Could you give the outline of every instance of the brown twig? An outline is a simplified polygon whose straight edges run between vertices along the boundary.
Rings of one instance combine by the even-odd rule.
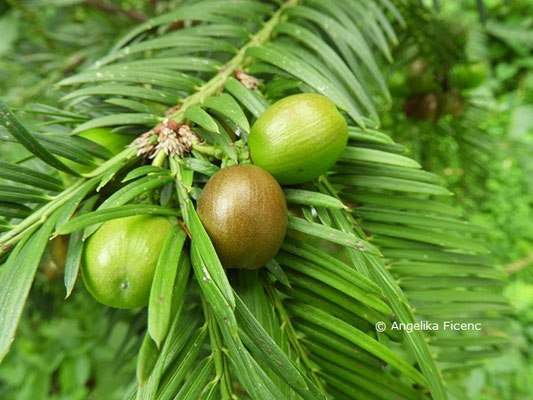
[[[142,22],[146,21],[149,17],[139,12],[130,10],[126,10],[119,7],[115,5],[107,3],[103,1],[97,0],[85,0],[84,3],[86,6],[90,7],[104,11],[108,13],[116,14],[125,16],[131,19]]]
[[[504,269],[506,273],[511,274],[515,273],[522,269],[526,268],[528,266],[533,263],[533,251],[529,253],[524,257],[514,262],[507,265]]]
[[[189,238],[190,239],[192,240],[192,236],[184,222],[180,219],[178,219],[178,221],[180,225]]]

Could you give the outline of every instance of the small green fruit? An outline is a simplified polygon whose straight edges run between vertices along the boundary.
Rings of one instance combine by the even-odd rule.
[[[84,251],[81,268],[83,280],[88,290],[96,300],[111,307],[129,309],[143,307],[148,304],[150,290],[159,254],[164,242],[172,227],[169,221],[162,217],[141,215],[106,221],[88,240]]]
[[[405,73],[401,71],[396,71],[391,74],[388,80],[388,86],[390,93],[394,96],[401,97],[405,96],[409,94],[407,83],[407,77]]]
[[[198,214],[212,242],[223,265],[229,268],[241,268],[254,269],[263,266],[275,256],[283,242],[287,225],[287,209],[286,202],[282,189],[273,177],[267,172],[258,166],[247,164],[228,167],[221,170],[211,177],[205,186],[198,201]]]
[[[348,138],[348,130],[346,121],[337,109],[334,103],[324,96],[316,94],[297,94],[285,98],[275,103],[264,112],[253,125],[248,140],[251,158],[253,163],[263,168],[271,174],[282,184],[297,184],[312,180],[324,173],[338,160],[345,148]]]
[[[453,86],[460,89],[471,89],[480,86],[487,78],[488,72],[488,68],[486,64],[482,62],[475,62],[477,63],[455,65],[451,70],[449,79],[452,85]]]

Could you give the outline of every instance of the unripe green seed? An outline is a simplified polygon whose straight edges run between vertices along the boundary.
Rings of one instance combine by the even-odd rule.
[[[253,163],[263,168],[271,174],[282,184],[297,184],[312,180],[324,173],[338,160],[345,148],[348,138],[347,122],[337,109],[334,103],[324,96],[316,94],[297,94],[280,100],[266,110],[253,125],[248,140],[251,158]]]
[[[407,78],[406,74],[402,71],[396,71],[388,78],[388,86],[390,93],[394,96],[399,96],[397,97],[405,96],[409,94],[409,90],[407,84]]]
[[[486,80],[488,73],[488,68],[486,64],[482,62],[477,62],[475,63],[454,65],[450,72],[450,81],[453,86],[462,89],[471,89],[479,86]]]
[[[85,286],[96,300],[111,307],[129,309],[143,307],[148,304],[150,290],[158,258],[165,239],[172,227],[171,223],[164,217],[142,215],[110,220],[105,223],[88,239],[83,256],[81,270]]]

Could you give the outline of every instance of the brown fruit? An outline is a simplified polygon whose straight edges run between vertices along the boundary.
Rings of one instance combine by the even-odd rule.
[[[66,262],[67,252],[69,240],[70,236],[66,235],[61,235],[56,237],[51,241],[50,246],[51,260],[62,270],[64,270]]]
[[[406,102],[404,106],[404,111],[407,117],[417,120],[428,121],[434,121],[437,119],[438,111],[438,96],[432,93],[428,93],[430,94],[426,94],[413,97]]]
[[[263,266],[275,256],[283,242],[287,225],[287,208],[283,191],[273,176],[258,166],[248,164],[224,168],[211,177],[205,186],[198,201],[198,214],[208,233],[223,265],[229,268],[241,268],[254,269]]]
[[[62,235],[54,238],[49,245],[49,257],[44,261],[42,266],[44,275],[46,276],[47,280],[51,282],[59,279],[64,273],[69,239],[69,235]]]
[[[47,260],[46,260],[42,266],[44,275],[49,282],[52,282],[58,280],[63,274],[64,270],[59,267],[53,260],[49,259]]]

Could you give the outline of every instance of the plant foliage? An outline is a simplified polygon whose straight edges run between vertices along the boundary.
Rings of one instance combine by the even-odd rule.
[[[504,275],[495,268],[483,241],[484,229],[466,222],[445,199],[453,193],[442,186],[438,176],[424,170],[379,125],[377,103],[391,99],[382,71],[393,58],[392,50],[405,23],[400,8],[387,1],[312,0],[279,2],[192,0],[138,25],[122,36],[104,56],[57,83],[61,106],[34,104],[17,114],[0,102],[3,139],[23,145],[28,155],[20,162],[2,163],[1,178],[10,182],[0,186],[0,260],[0,361],[9,350],[49,237],[70,234],[65,281],[67,295],[76,296],[75,281],[85,240],[106,220],[141,214],[169,215],[177,224],[160,255],[144,332],[138,339],[137,379],[130,386],[129,398],[229,399],[246,395],[253,399],[392,398],[447,398],[446,372],[475,366],[500,352],[507,342],[501,327],[510,308],[501,293]],[[252,122],[274,101],[297,92],[318,92],[330,98],[349,120],[350,142],[339,163],[313,183],[285,189],[288,203],[297,211],[289,220],[289,234],[278,256],[262,271],[225,271],[196,213],[194,204],[207,178],[221,167],[250,161],[245,144]],[[420,320],[451,321],[482,323],[482,332],[375,331],[376,322],[412,324]],[[76,139],[78,133],[101,126],[132,138],[132,145],[113,157]],[[194,133],[199,139],[180,151],[181,128]],[[64,159],[94,166],[92,172],[79,174]],[[25,160],[38,160],[46,174],[30,174]]]

